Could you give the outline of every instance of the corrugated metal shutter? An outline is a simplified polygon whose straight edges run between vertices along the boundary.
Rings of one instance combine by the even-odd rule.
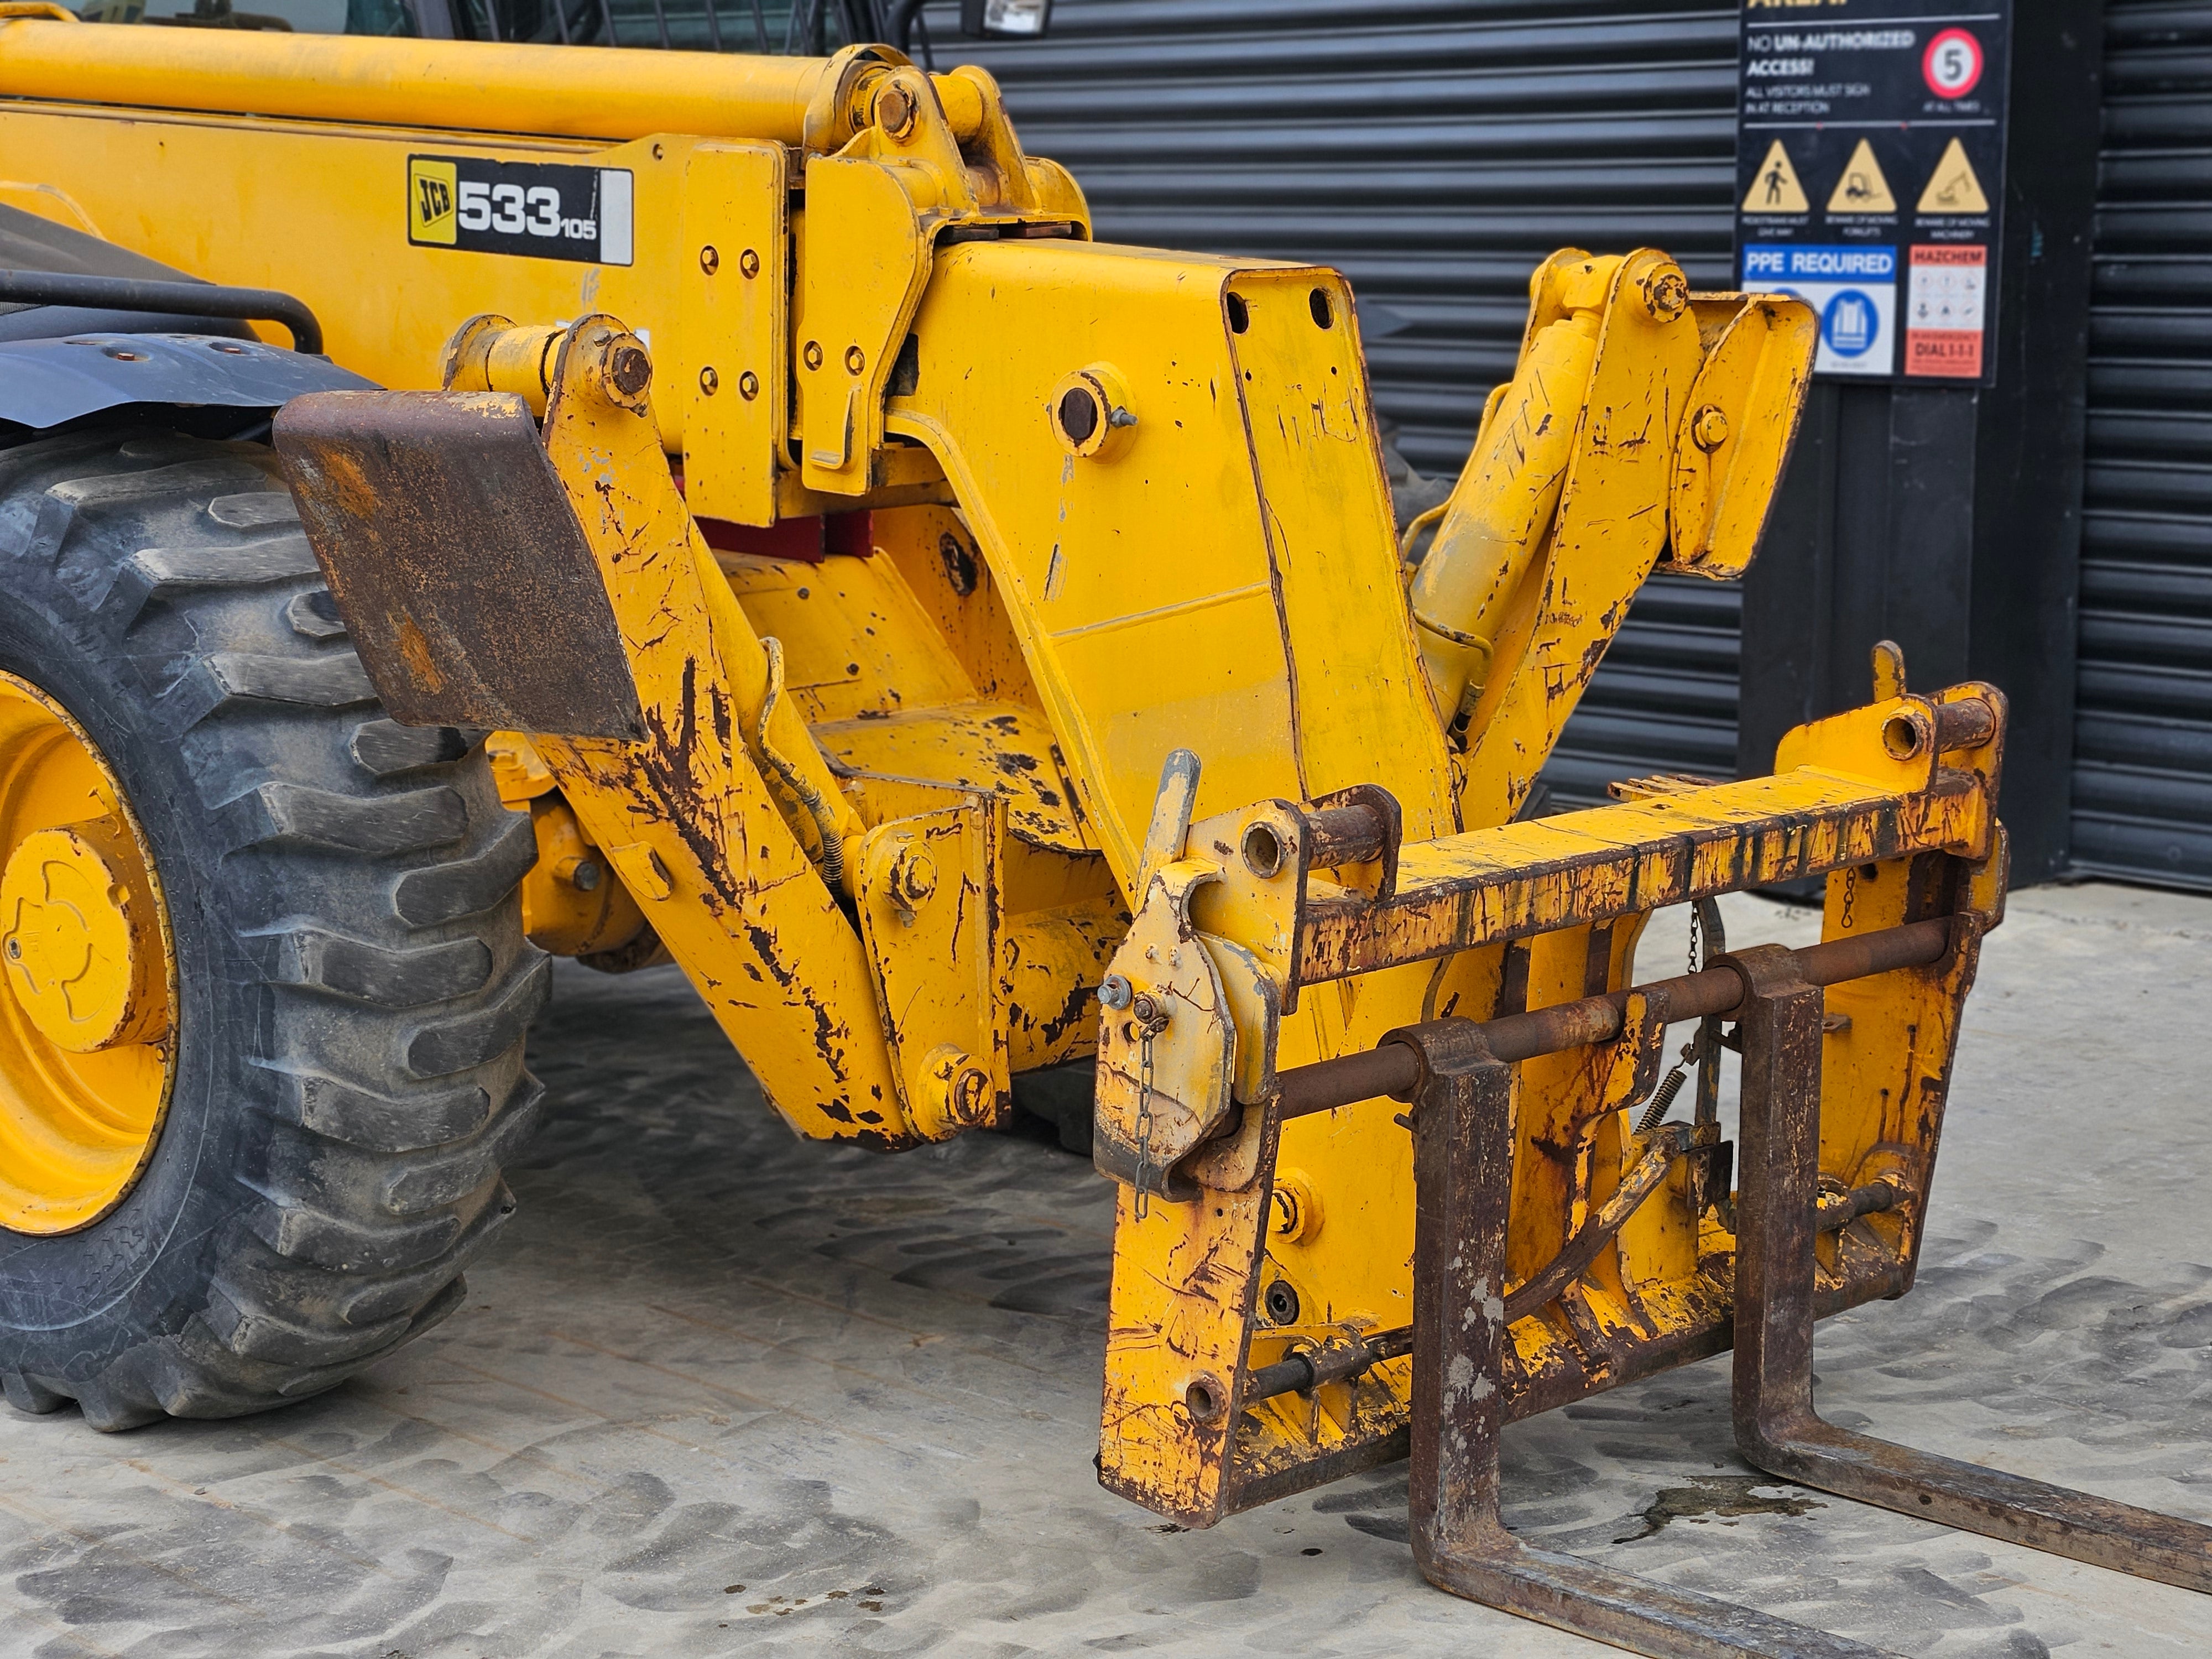
[[[939,64],[980,61],[1000,77],[1025,148],[1068,164],[1087,190],[1102,239],[1328,263],[1346,271],[1363,302],[1378,404],[1417,470],[1435,477],[1457,473],[1490,387],[1511,373],[1533,265],[1563,245],[1611,252],[1652,244],[1680,257],[1696,286],[1729,286],[1736,13],[1660,3],[1352,4],[1336,0],[1058,0],[1047,41],[983,44],[957,39],[951,6],[931,6]],[[1546,776],[1562,800],[1588,802],[1613,778],[1656,770],[1735,773],[1738,589],[1681,579],[1659,579],[1640,597]],[[1380,334],[1386,311],[1406,325]]]
[[[2076,753],[2073,816],[2074,859],[2085,867],[2180,884],[2212,887],[2212,6],[2117,0],[2106,11],[2106,110],[2091,331]]]

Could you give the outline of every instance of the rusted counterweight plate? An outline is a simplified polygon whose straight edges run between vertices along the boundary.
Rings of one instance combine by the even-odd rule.
[[[475,726],[568,736],[638,739],[644,734],[638,695],[600,573],[524,400],[514,394],[374,392],[307,394],[287,404],[273,431],[306,531],[368,674],[392,717],[403,724]]]

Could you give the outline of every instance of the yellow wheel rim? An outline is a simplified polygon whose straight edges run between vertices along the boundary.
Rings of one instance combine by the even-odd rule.
[[[40,1236],[70,1232],[100,1218],[125,1197],[150,1157],[172,1092],[176,969],[166,906],[146,840],[111,769],[76,721],[53,700],[22,678],[0,672],[0,974],[7,986],[0,994],[0,1228]]]

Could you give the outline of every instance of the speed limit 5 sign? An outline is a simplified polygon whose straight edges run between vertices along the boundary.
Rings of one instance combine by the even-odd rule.
[[[1929,90],[1942,100],[1958,100],[1968,95],[1982,78],[1986,59],[1978,39],[1964,28],[1950,27],[1937,33],[1929,42],[1922,61],[1922,73]]]

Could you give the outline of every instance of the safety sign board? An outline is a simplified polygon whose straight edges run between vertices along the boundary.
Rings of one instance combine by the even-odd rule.
[[[1894,247],[1857,245],[1821,246],[1786,244],[1750,245],[1743,249],[1743,283],[1747,290],[1791,293],[1811,305],[1820,322],[1814,373],[1852,376],[1887,376],[1893,372],[1889,346],[1896,333],[1897,263]]]
[[[1893,214],[1898,210],[1896,202],[1870,141],[1862,137],[1845,165],[1828,200],[1827,213],[1832,216],[1844,215]]]
[[[1741,22],[1736,247],[1739,280],[1747,290],[1793,292],[1813,307],[1821,319],[1815,374],[1864,380],[1982,381],[1992,374],[2008,84],[2012,0],[1984,0],[1969,11],[1953,0],[1743,0]]]
[[[1937,245],[1911,246],[1905,337],[1908,375],[1978,380],[1983,373],[1987,249],[1983,246]]]

